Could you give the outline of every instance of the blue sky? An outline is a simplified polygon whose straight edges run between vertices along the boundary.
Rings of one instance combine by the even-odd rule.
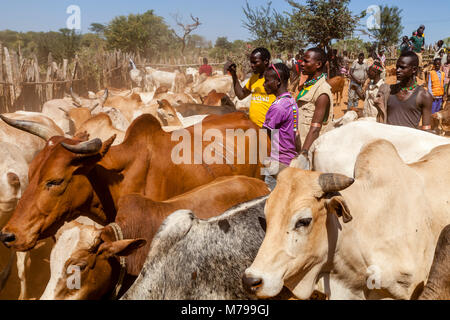
[[[145,0],[21,0],[9,1],[3,1],[0,13],[0,30],[9,29],[19,31],[55,31],[61,28],[65,27],[68,16],[66,10],[68,6],[74,4],[81,7],[81,26],[83,32],[88,32],[89,25],[93,22],[107,23],[117,15],[127,15],[131,13],[142,13],[149,9],[154,9],[156,14],[162,16],[169,25],[175,27],[174,20],[171,15],[177,13],[184,17],[185,21],[189,22],[190,13],[199,17],[203,24],[194,32],[214,41],[219,36],[227,36],[229,40],[241,39],[245,40],[249,39],[249,32],[242,27],[243,13],[242,8],[245,4],[245,0],[194,0],[190,1],[182,0]],[[425,34],[428,43],[433,43],[440,39],[450,37],[450,0],[404,0],[390,1],[368,0],[351,0],[350,9],[357,14],[371,5],[395,5],[403,9],[402,15],[404,28],[403,33],[408,35],[421,24],[425,24],[427,28]],[[272,5],[278,12],[290,11],[290,7],[285,0],[272,0]],[[251,6],[261,5],[267,2],[264,0],[248,0]]]

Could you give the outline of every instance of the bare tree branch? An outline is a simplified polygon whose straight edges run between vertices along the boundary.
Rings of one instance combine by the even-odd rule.
[[[187,24],[183,23],[182,19],[178,13],[176,14],[171,14],[174,19],[177,25],[182,29],[182,33],[183,35],[181,36],[176,33],[175,33],[182,43],[182,54],[184,54],[184,51],[186,47],[186,40],[188,36],[189,35],[201,25],[201,22],[200,22],[198,17],[195,17],[191,14],[190,16],[194,23],[192,24]]]

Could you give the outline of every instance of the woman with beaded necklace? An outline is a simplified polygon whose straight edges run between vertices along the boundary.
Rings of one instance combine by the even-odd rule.
[[[333,97],[330,86],[327,82],[326,75],[324,69],[327,59],[326,54],[321,48],[311,48],[305,53],[303,61],[301,65],[303,72],[309,77],[304,84],[299,87],[300,92],[297,97],[299,120],[297,136],[297,147],[300,153],[296,160],[300,167],[307,169],[309,161],[308,156],[309,150],[314,141],[318,138],[320,134],[332,129],[333,109]]]

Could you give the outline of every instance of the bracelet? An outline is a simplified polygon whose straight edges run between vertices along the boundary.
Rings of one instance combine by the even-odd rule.
[[[430,130],[431,129],[431,125],[426,125],[428,126],[422,126],[422,129],[425,130]]]
[[[301,154],[308,156],[309,155],[309,151],[307,150],[301,150],[300,153]]]
[[[311,127],[320,128],[322,127],[322,124],[320,123],[311,123]]]

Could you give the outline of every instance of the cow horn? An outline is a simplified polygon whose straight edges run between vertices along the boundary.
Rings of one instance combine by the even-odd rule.
[[[340,174],[332,174],[329,173],[325,174],[321,174],[319,178],[319,184],[323,192],[326,193],[337,192],[343,190],[347,188],[353,184],[355,180],[344,175]]]
[[[109,96],[109,90],[106,88],[105,87],[104,94],[100,100],[103,107],[104,102],[105,103]]]
[[[34,122],[35,121],[10,119],[0,114],[0,118],[9,125],[20,130],[24,131],[39,137],[47,141],[51,138],[55,136],[59,136],[60,134],[54,130],[40,123]]]
[[[98,103],[93,106],[94,107],[89,108],[90,112],[93,112],[99,105],[99,103]]]
[[[97,138],[92,140],[75,145],[70,145],[63,142],[61,144],[65,149],[76,154],[83,154],[81,155],[93,154],[98,153],[101,149],[103,144],[101,140],[102,139]]]
[[[70,116],[68,111],[67,111],[64,109],[60,107],[57,108],[64,112],[67,117],[69,117]]]
[[[73,92],[72,86],[70,89],[70,93],[73,100],[77,105],[81,106],[82,104],[82,102],[79,96]]]

